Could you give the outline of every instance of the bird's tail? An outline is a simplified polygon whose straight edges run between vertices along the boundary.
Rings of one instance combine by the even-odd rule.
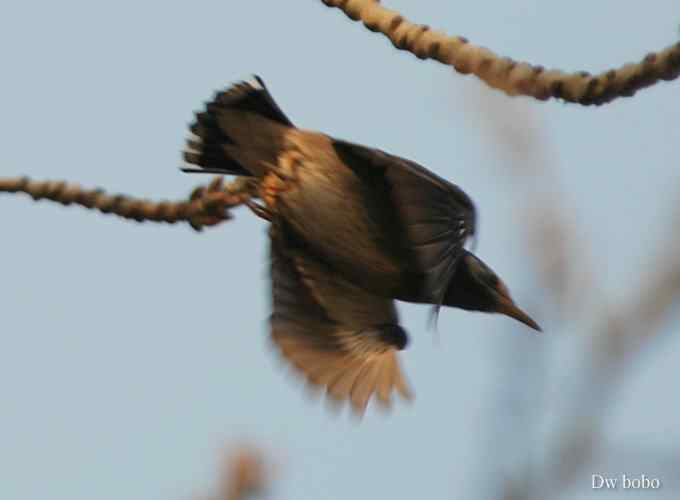
[[[286,131],[295,126],[281,110],[268,92],[264,83],[259,77],[255,76],[253,81],[241,82],[232,86],[225,91],[217,92],[213,100],[207,103],[204,111],[195,113],[195,121],[190,127],[193,137],[188,140],[184,156],[185,162],[199,168],[182,168],[186,172],[226,174],[245,176],[262,176],[267,169],[266,164],[275,165]]]

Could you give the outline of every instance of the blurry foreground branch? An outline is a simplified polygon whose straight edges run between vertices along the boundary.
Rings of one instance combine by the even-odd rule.
[[[263,498],[267,492],[271,478],[262,453],[251,446],[242,446],[239,450],[230,454],[222,467],[217,493],[208,497],[209,500],[253,500],[257,498]]]
[[[546,70],[543,66],[533,65],[497,55],[489,49],[471,44],[464,37],[447,35],[441,32],[431,30],[429,26],[413,24],[398,13],[383,6],[376,0],[322,0],[325,5],[340,9],[352,20],[361,20],[369,30],[379,32],[388,37],[396,48],[407,51],[422,59],[432,59],[451,66],[461,74],[472,73],[489,85],[511,95],[526,95],[541,100],[553,98],[584,105],[601,105],[620,97],[630,97],[641,89],[655,84],[661,80],[672,80],[680,76],[680,42],[672,45],[659,52],[648,54],[641,62],[629,64],[595,75],[585,72],[568,73],[560,70]]]
[[[76,204],[89,209],[95,209],[101,212],[140,222],[149,221],[170,223],[187,222],[197,231],[206,226],[213,226],[231,218],[228,210],[244,203],[256,196],[254,184],[248,179],[240,178],[224,186],[221,176],[216,178],[208,185],[196,188],[187,200],[170,202],[164,201],[159,202],[135,198],[125,195],[110,195],[100,189],[86,190],[79,186],[61,181],[33,181],[26,177],[20,178],[0,178],[0,192],[23,193],[30,195],[34,200],[48,199],[65,205]]]
[[[243,450],[233,458],[230,466],[229,477],[229,482],[223,487],[224,500],[239,500],[249,498],[262,492],[266,485],[265,474],[263,470],[262,458],[257,454],[247,450]]]
[[[618,470],[623,470],[621,456],[615,456],[607,446],[608,410],[621,394],[631,368],[662,332],[663,323],[680,297],[680,240],[673,230],[680,221],[680,196],[674,217],[668,222],[668,240],[659,246],[657,254],[644,269],[648,271],[642,289],[623,304],[614,304],[597,285],[596,276],[579,276],[596,268],[597,264],[579,236],[573,218],[562,202],[554,162],[555,154],[548,150],[546,142],[524,103],[489,98],[480,94],[480,104],[492,102],[493,106],[475,105],[475,110],[484,110],[489,136],[496,142],[519,185],[528,186],[518,202],[524,205],[523,215],[532,259],[546,297],[561,310],[574,313],[577,301],[597,322],[595,327],[574,330],[582,332],[571,341],[581,354],[565,374],[551,364],[548,351],[534,350],[528,358],[525,350],[503,349],[508,370],[501,373],[501,386],[506,384],[509,370],[517,371],[517,366],[533,364],[532,379],[548,380],[550,389],[569,380],[568,390],[563,387],[559,406],[548,406],[538,398],[526,399],[523,394],[532,391],[545,394],[545,387],[522,385],[521,391],[513,396],[527,407],[518,412],[532,417],[525,419],[526,427],[513,429],[513,434],[523,437],[522,441],[512,441],[506,452],[513,457],[528,457],[525,466],[513,469],[512,474],[501,479],[496,498],[504,500],[545,500],[565,497],[564,492],[590,487],[590,477],[599,460],[606,459]],[[650,450],[643,463],[654,462],[657,478],[661,470],[674,470],[675,453],[668,457],[659,450]],[[546,434],[540,434],[549,409],[557,424]],[[564,341],[554,344],[562,351],[568,347]],[[567,323],[570,315],[564,315],[559,323]],[[541,191],[534,189],[540,175]],[[495,457],[501,455],[497,446],[492,450]],[[667,483],[663,486],[667,492],[675,485]],[[504,399],[498,408],[508,404]],[[536,410],[542,407],[545,413]]]

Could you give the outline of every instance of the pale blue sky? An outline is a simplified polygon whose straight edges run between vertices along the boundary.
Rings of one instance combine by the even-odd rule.
[[[533,357],[549,346],[558,372],[575,361],[560,350],[597,321],[589,316],[568,323],[549,316],[537,317],[547,334],[538,337],[502,318],[447,310],[440,315],[438,343],[426,329],[427,307],[402,306],[402,321],[414,340],[402,358],[417,396],[414,405],[399,405],[389,417],[370,409],[362,424],[330,414],[321,402],[307,399],[300,384],[285,371],[267,341],[268,294],[265,223],[240,209],[235,220],[199,235],[185,226],[140,225],[75,208],[0,196],[3,268],[0,284],[0,499],[109,500],[188,499],[211,488],[223,447],[248,439],[260,445],[279,466],[272,498],[304,500],[473,498],[500,477],[487,449],[497,426],[510,432],[522,415],[513,404],[538,397],[523,389],[527,373],[497,368],[506,348]],[[184,197],[201,178],[179,173],[180,155],[192,115],[213,92],[255,72],[262,76],[282,108],[298,124],[410,157],[465,188],[481,212],[478,253],[500,274],[526,309],[540,301],[528,272],[521,193],[546,191],[541,181],[524,188],[503,172],[509,157],[490,139],[478,100],[505,100],[441,65],[419,61],[317,1],[62,2],[28,1],[6,4],[0,17],[0,138],[0,176],[29,175],[37,179],[62,179],[155,199]],[[568,218],[588,245],[595,281],[617,304],[633,296],[660,243],[669,236],[670,213],[679,200],[680,82],[660,85],[599,109],[517,100],[515,110],[527,105],[540,125],[567,201]],[[680,15],[677,0],[623,3],[619,0],[515,1],[385,0],[412,20],[467,37],[506,55],[561,69],[601,71],[675,42]],[[677,322],[669,321],[666,333],[629,372],[627,384],[609,413],[607,438],[627,446],[680,444],[680,406],[676,385],[680,354]],[[563,394],[560,378],[546,380],[547,413],[555,412]],[[654,474],[654,464],[644,463],[624,472]],[[508,456],[522,462],[526,453],[518,448]]]

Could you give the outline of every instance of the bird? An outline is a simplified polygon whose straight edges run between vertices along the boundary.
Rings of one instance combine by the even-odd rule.
[[[183,154],[185,162],[194,166],[182,168],[186,172],[253,177],[258,183],[259,195],[265,206],[250,206],[261,216],[269,220],[276,213],[307,243],[311,254],[371,293],[398,300],[461,308],[465,310],[505,314],[540,332],[540,326],[515,304],[506,285],[489,266],[465,248],[467,241],[476,234],[476,209],[471,199],[463,190],[412,161],[378,150],[331,137],[322,133],[297,128],[276,103],[261,78],[255,75],[253,80],[240,82],[216,94],[196,116],[190,128],[192,135]]]
[[[407,400],[412,400],[412,392],[401,370],[397,354],[408,344],[408,334],[399,324],[397,312],[393,300],[372,294],[346,279],[342,275],[308,253],[308,245],[297,237],[283,218],[275,216],[270,227],[270,272],[272,283],[272,314],[270,318],[272,340],[286,359],[314,386],[324,387],[331,399],[340,402],[348,401],[355,415],[363,415],[372,396],[385,408],[390,408],[394,392]]]
[[[489,266],[465,247],[476,232],[476,208],[466,192],[415,162],[378,150],[296,127],[276,103],[260,77],[220,90],[195,117],[183,155],[188,173],[248,176],[255,184],[261,204],[248,200],[248,206],[259,216],[269,221],[271,296],[270,337],[282,356],[302,374],[311,386],[323,388],[331,398],[349,402],[355,412],[362,415],[371,397],[388,406],[394,391],[409,400],[412,395],[396,354],[407,346],[408,334],[399,324],[395,300],[433,305],[435,314],[443,306],[507,315],[540,332],[540,326],[515,304],[506,285]]]

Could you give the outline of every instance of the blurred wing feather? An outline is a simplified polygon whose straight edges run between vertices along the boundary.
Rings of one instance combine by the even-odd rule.
[[[475,232],[476,214],[473,202],[460,188],[438,176],[416,163],[378,150],[343,141],[335,140],[333,146],[343,163],[362,175],[369,176],[374,180],[376,175],[381,175],[394,212],[398,219],[397,224],[403,234],[400,242],[415,267],[414,272],[422,276],[421,289],[417,291],[418,297],[396,297],[408,300],[418,299],[440,304],[455,270],[455,266],[467,241]]]
[[[271,232],[271,264],[273,307],[271,322],[271,336],[283,356],[305,376],[310,383],[326,388],[328,395],[335,399],[350,402],[354,411],[362,414],[374,393],[382,403],[388,404],[392,392],[398,392],[407,399],[411,397],[396,357],[396,351],[403,348],[407,341],[406,334],[399,324],[393,301],[372,295],[345,280],[321,263],[306,254],[299,243],[294,242],[281,223],[274,223]]]

